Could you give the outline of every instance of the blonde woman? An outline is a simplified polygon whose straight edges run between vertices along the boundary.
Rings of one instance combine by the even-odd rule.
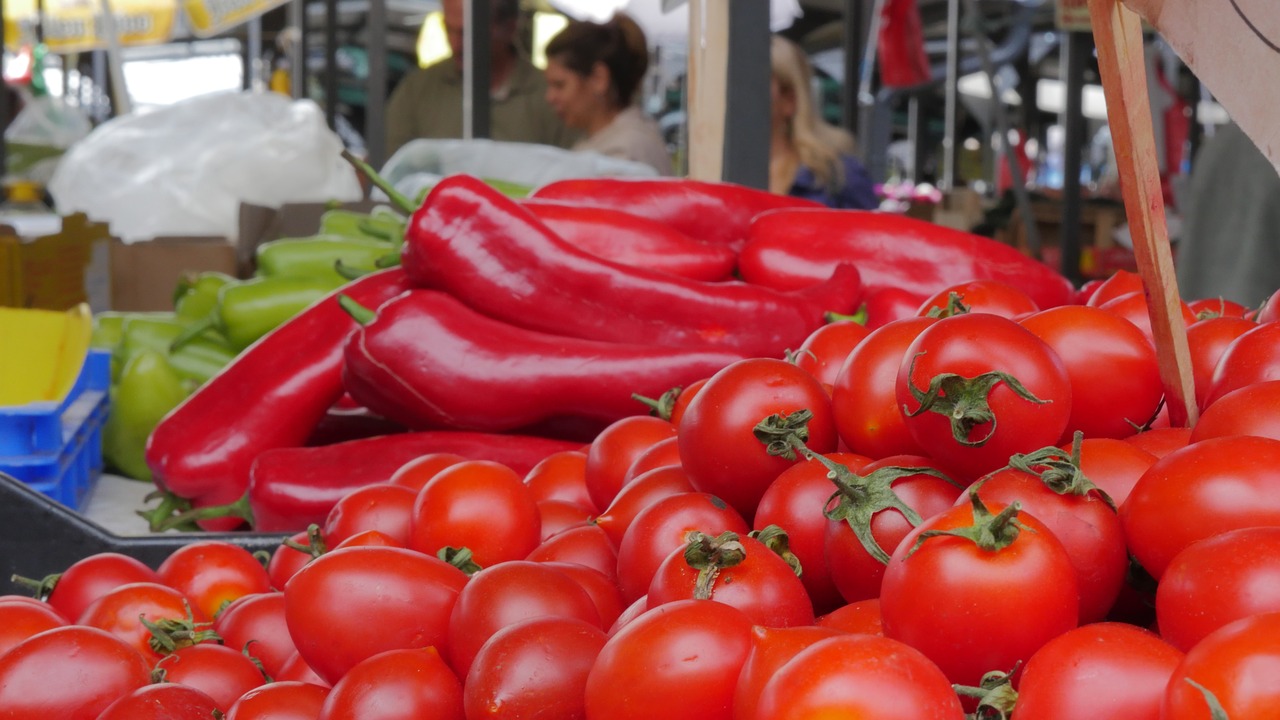
[[[806,55],[795,43],[774,35],[771,47],[772,76],[771,81],[772,112],[771,119],[770,189],[774,192],[812,199],[834,208],[859,209],[875,209],[879,204],[871,181],[865,169],[853,155],[853,139],[850,134],[825,122],[818,113],[812,94],[813,73]]]

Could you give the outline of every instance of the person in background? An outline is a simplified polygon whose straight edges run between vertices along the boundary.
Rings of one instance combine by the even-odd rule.
[[[547,101],[567,126],[585,132],[585,137],[572,147],[576,150],[594,151],[605,155],[647,164],[663,175],[671,175],[672,169],[666,146],[654,122],[644,114],[636,103],[637,94],[648,67],[648,47],[643,31],[629,16],[619,13],[604,24],[574,20],[552,39],[547,46]]]
[[[1230,123],[1218,128],[1215,134],[1206,140],[1193,161],[1183,209],[1184,221],[1176,253],[1176,274],[1181,295],[1188,300],[1220,297],[1251,307],[1258,307],[1280,287],[1280,177],[1277,170],[1236,124]]]
[[[545,101],[546,82],[541,72],[520,54],[516,44],[520,0],[491,0],[491,138],[499,141],[526,142],[568,147],[576,138],[557,118]],[[463,134],[462,100],[463,96],[463,0],[441,0],[444,22],[452,57],[410,73],[396,87],[389,98],[387,110],[387,150],[393,152],[409,141],[418,138],[461,138]]]
[[[813,71],[805,54],[794,42],[774,35],[771,46],[772,77],[771,82],[771,113],[770,190],[779,194],[787,194],[817,201],[834,208],[853,209],[876,209],[879,205],[869,174],[853,155],[854,141],[850,133],[824,122],[812,97]]]

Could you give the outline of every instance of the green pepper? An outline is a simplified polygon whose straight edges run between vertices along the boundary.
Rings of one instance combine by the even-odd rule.
[[[109,350],[113,351],[120,344],[123,334],[123,324],[126,313],[108,311],[97,313],[93,316],[93,325],[90,343],[90,347],[97,349]]]
[[[335,237],[331,236],[316,236],[309,238],[295,238],[270,241],[259,246],[256,255],[258,276],[267,277],[323,277],[346,280],[334,267],[338,262],[347,267],[367,271],[377,269],[379,259],[395,252],[396,248],[385,242],[377,240]]]
[[[395,243],[402,242],[405,222],[403,217],[383,206],[379,206],[369,213],[361,213],[349,210],[335,209],[327,211],[320,217],[320,235],[359,239],[370,239]]]
[[[162,352],[148,348],[141,348],[125,363],[118,380],[111,390],[110,409],[103,430],[103,453],[106,463],[124,475],[140,480],[151,480],[151,472],[144,459],[147,438],[162,418],[190,394],[189,381],[184,381]]]
[[[261,277],[226,286],[218,293],[218,325],[233,349],[242,350],[316,301],[347,282],[335,274],[327,277]]]
[[[221,272],[208,271],[184,280],[180,283],[175,299],[175,312],[177,319],[186,322],[200,322],[205,320],[216,307],[218,291],[224,286],[238,281],[233,277]]]
[[[121,367],[127,364],[133,355],[145,348],[168,354],[169,361],[181,377],[203,383],[218,372],[235,357],[235,352],[223,343],[206,337],[194,337],[179,348],[170,351],[171,344],[187,330],[188,325],[177,320],[172,313],[148,313],[132,315],[125,319],[123,329],[123,339],[115,354]]]

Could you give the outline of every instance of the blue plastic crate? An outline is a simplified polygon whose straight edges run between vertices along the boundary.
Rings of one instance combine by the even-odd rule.
[[[102,430],[107,416],[110,379],[110,352],[91,349],[72,389],[61,403],[35,403],[19,407],[0,408],[0,469],[48,496],[74,509],[79,509],[103,469]]]

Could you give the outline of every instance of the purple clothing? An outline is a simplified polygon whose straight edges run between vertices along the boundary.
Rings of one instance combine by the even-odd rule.
[[[831,187],[820,185],[811,169],[802,165],[798,170],[795,179],[789,193],[790,195],[816,201],[833,208],[873,210],[879,208],[879,201],[868,173],[859,161],[852,156],[841,155],[844,174],[844,186]]]

